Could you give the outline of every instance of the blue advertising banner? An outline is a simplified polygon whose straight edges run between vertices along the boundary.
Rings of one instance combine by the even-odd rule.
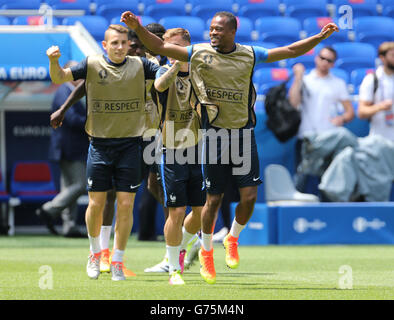
[[[256,203],[254,209],[253,214],[249,221],[241,233],[238,241],[239,245],[262,245],[275,244],[277,241],[277,232],[276,219],[275,212],[276,208],[267,206],[265,203]],[[230,207],[231,219],[234,219],[235,213],[235,209],[238,203],[232,203]]]
[[[278,226],[278,243],[287,245],[298,244],[302,245],[313,244],[394,244],[394,203],[387,203],[322,203],[314,205],[296,206],[285,206],[277,208]]]

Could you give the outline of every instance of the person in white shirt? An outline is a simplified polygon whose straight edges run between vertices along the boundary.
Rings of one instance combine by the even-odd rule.
[[[370,135],[380,135],[394,142],[394,42],[384,42],[379,46],[378,53],[382,65],[378,67],[375,73],[377,78],[371,73],[365,76],[360,87],[359,94],[358,116],[362,119],[370,119]]]
[[[330,71],[334,66],[337,56],[336,51],[331,47],[323,47],[315,57],[315,68],[309,73],[305,75],[305,67],[299,63],[293,66],[294,80],[289,91],[289,100],[291,104],[301,112],[301,122],[298,134],[298,140],[296,144],[296,166],[301,162],[301,156],[302,140],[307,133],[320,133],[345,124],[353,119],[355,115],[345,81],[333,75]],[[296,177],[296,186],[299,191],[304,191],[305,179],[301,177]]]

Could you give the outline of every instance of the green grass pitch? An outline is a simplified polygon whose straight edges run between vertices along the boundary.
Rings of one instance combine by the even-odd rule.
[[[18,236],[0,238],[0,300],[164,300],[331,300],[394,300],[394,246],[239,246],[240,266],[235,270],[227,269],[224,260],[224,250],[220,244],[215,244],[214,251],[217,280],[215,285],[207,285],[199,275],[199,263],[197,262],[183,274],[186,286],[178,287],[170,287],[167,274],[144,274],[143,269],[157,263],[163,258],[165,246],[164,242],[141,242],[131,237],[125,254],[127,267],[138,275],[121,282],[112,282],[109,274],[102,274],[98,280],[89,280],[85,271],[89,246],[87,239],[71,239],[47,236]]]

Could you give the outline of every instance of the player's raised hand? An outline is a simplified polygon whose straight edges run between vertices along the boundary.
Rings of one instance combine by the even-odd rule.
[[[129,11],[127,11],[122,13],[120,21],[126,24],[130,29],[135,30],[140,24],[138,17],[131,12]]]
[[[47,49],[46,53],[50,61],[55,61],[59,59],[61,55],[60,50],[58,46],[51,46],[51,47]]]
[[[328,23],[328,24],[324,26],[321,30],[320,35],[323,39],[327,39],[333,32],[338,32],[339,30],[338,26],[334,23]]]

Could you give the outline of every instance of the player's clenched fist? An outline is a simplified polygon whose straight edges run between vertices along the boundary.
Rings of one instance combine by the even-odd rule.
[[[320,33],[320,35],[323,39],[327,39],[333,32],[338,32],[339,30],[338,26],[334,23],[329,23],[323,27]]]
[[[47,55],[50,60],[57,60],[59,59],[61,55],[60,50],[58,46],[51,46],[46,52]]]
[[[121,16],[121,20],[120,21],[124,23],[131,29],[136,29],[140,24],[137,16],[135,16],[132,12],[128,11],[124,12],[123,12]]]

